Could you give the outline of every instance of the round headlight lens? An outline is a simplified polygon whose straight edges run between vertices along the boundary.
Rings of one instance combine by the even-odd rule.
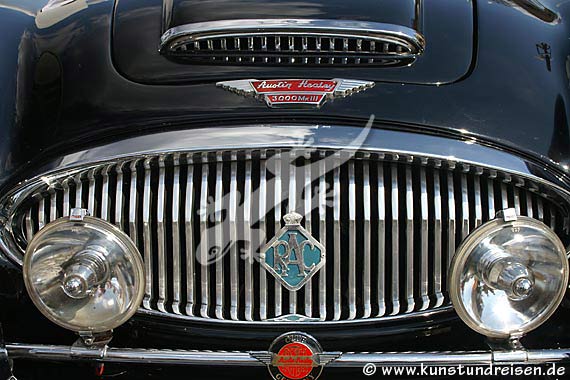
[[[504,338],[520,336],[538,327],[550,317],[562,300],[568,281],[568,262],[564,246],[556,234],[542,222],[528,217],[520,216],[513,220],[494,219],[480,226],[465,239],[458,249],[452,261],[450,271],[450,294],[451,300],[460,318],[475,331],[493,338]]]
[[[35,305],[45,316],[58,325],[73,331],[98,333],[112,330],[127,321],[136,311],[141,302],[144,292],[144,271],[141,257],[137,249],[129,237],[113,225],[100,219],[88,216],[81,220],[75,221],[68,218],[61,218],[45,226],[32,240],[28,246],[24,259],[23,270],[26,288]]]

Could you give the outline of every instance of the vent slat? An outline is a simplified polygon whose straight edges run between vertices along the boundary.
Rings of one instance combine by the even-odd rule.
[[[304,181],[302,181],[304,197],[304,211],[303,213],[305,218],[304,222],[304,226],[308,233],[314,235],[312,232],[311,218],[312,204],[312,189],[311,185],[312,181],[312,177],[310,155],[306,153],[304,162],[305,174]],[[305,298],[304,299],[304,315],[308,317],[313,317],[312,308],[312,301],[313,297],[312,292],[312,280],[309,280],[304,287]]]
[[[144,180],[143,203],[143,231],[145,272],[146,276],[145,289],[145,295],[143,301],[143,306],[148,309],[151,309],[151,301],[153,298],[153,272],[152,249],[151,224],[150,214],[151,208],[151,178],[150,159],[146,158],[144,162]]]
[[[327,227],[327,218],[326,214],[327,198],[327,188],[326,175],[327,171],[325,157],[325,152],[321,152],[319,164],[319,237],[319,241],[324,245],[326,245],[327,239],[326,231]],[[325,264],[318,274],[319,278],[319,320],[325,320],[327,315],[326,303],[327,297],[327,269]]]
[[[399,293],[400,284],[399,283],[399,261],[400,257],[399,238],[399,199],[398,171],[397,164],[393,163],[390,165],[391,177],[391,215],[392,223],[391,230],[392,234],[391,239],[392,246],[391,253],[392,268],[391,269],[391,296],[392,310],[391,315],[399,314],[400,310]]]
[[[364,240],[363,277],[362,275],[363,291],[362,297],[363,299],[363,318],[368,318],[372,315],[371,296],[371,258],[372,254],[371,249],[371,209],[373,202],[371,193],[370,176],[370,166],[369,161],[363,161],[363,186],[364,218],[363,222],[364,224]]]
[[[165,185],[165,168],[164,157],[159,158],[158,196],[157,205],[157,219],[158,255],[158,301],[157,303],[159,311],[166,312],[165,304],[167,300],[167,274],[166,251],[166,233],[165,222],[166,224],[165,211],[166,194]]]
[[[245,182],[243,214],[244,221],[243,225],[244,231],[244,235],[247,239],[246,244],[246,252],[244,277],[245,295],[245,318],[248,322],[253,320],[253,300],[254,296],[253,281],[253,258],[252,233],[251,223],[252,205],[251,199],[252,195],[252,172],[251,153],[248,151],[245,169]]]
[[[179,155],[175,155],[173,161],[172,206],[171,212],[172,224],[172,279],[173,285],[172,304],[172,308],[175,314],[182,314],[180,308],[182,288],[182,273],[180,239],[180,215],[181,211],[180,202],[180,159]]]
[[[378,180],[377,184],[378,192],[378,254],[377,258],[378,262],[377,272],[378,280],[377,288],[378,294],[378,312],[377,317],[381,317],[385,315],[386,311],[386,295],[385,286],[386,276],[385,274],[387,270],[385,262],[386,246],[386,205],[384,179],[384,171],[383,164],[380,162],[378,166],[377,176]]]
[[[420,277],[420,285],[419,283],[420,297],[422,303],[418,310],[426,310],[430,304],[428,285],[429,287],[429,263],[430,259],[428,249],[428,197],[427,186],[426,171],[423,166],[420,170],[420,200],[421,222],[420,221],[421,229],[421,254]]]
[[[204,318],[209,318],[210,295],[209,292],[209,281],[210,275],[208,262],[209,255],[208,218],[208,178],[209,170],[207,153],[202,156],[202,171],[200,193],[198,208],[199,212],[199,220],[200,238],[199,242],[200,250],[197,254],[197,261],[200,268],[201,301],[200,310],[200,315]]]
[[[273,165],[273,171],[275,176],[274,185],[274,230],[277,235],[281,228],[281,202],[283,201],[282,194],[283,194],[282,189],[281,165],[282,163],[280,151],[276,151],[274,156]],[[275,316],[282,316],[282,285],[276,280],[274,280]]]
[[[237,243],[238,239],[237,226],[237,164],[237,157],[235,153],[233,153],[231,159],[230,197],[229,213],[230,229],[229,227],[230,237],[230,266],[231,302],[230,315],[231,320],[238,320],[238,297],[239,289],[238,285],[239,275],[239,270],[238,266],[239,260]]]
[[[340,211],[341,203],[340,172],[340,157],[335,154],[335,160],[333,176],[334,176],[334,202],[333,206],[334,228],[333,227],[334,235],[334,240],[333,265],[334,269],[333,278],[334,282],[333,289],[333,303],[334,313],[333,320],[340,320],[342,304],[341,299],[341,228]]]
[[[224,319],[223,313],[224,307],[224,263],[223,256],[225,251],[222,220],[223,206],[223,170],[222,157],[221,153],[218,153],[216,166],[215,203],[214,219],[215,225],[215,245],[217,254],[215,258],[216,282],[216,301],[215,314],[217,319]]]
[[[413,198],[414,194],[412,182],[412,171],[410,165],[406,165],[405,174],[405,184],[406,188],[405,197],[406,217],[405,222],[406,259],[405,263],[406,267],[406,280],[405,284],[406,304],[407,304],[406,313],[409,313],[413,311],[415,306],[414,293],[414,211],[414,205]]]

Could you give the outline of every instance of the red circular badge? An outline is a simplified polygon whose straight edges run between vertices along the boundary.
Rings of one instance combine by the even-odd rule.
[[[283,346],[279,351],[277,355],[276,365],[281,373],[288,379],[296,380],[303,379],[309,375],[313,368],[313,353],[309,347],[302,343],[295,342],[293,343],[289,343]]]

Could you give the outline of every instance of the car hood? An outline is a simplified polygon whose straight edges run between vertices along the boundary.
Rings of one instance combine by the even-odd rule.
[[[419,0],[386,0],[378,1],[360,0],[348,2],[340,0],[277,0],[260,2],[256,0],[225,0],[219,1],[183,0],[165,1],[162,8],[145,7],[145,1],[118,1],[113,32],[113,56],[117,69],[125,76],[132,80],[143,83],[185,83],[204,79],[219,80],[234,79],[240,77],[350,77],[356,75],[360,78],[377,81],[394,81],[408,83],[434,84],[451,83],[466,75],[473,60],[474,34],[474,14],[472,2],[450,2],[444,9]],[[356,70],[351,67],[261,67],[230,65],[190,65],[169,60],[158,51],[161,35],[169,29],[195,23],[253,19],[286,19],[301,20],[312,19],[334,21],[372,22],[408,28],[423,36],[426,42],[425,50],[413,64],[400,67],[361,67]]]

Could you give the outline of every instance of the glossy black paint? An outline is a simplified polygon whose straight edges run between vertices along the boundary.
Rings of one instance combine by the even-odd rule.
[[[556,12],[533,9],[525,0],[464,1],[446,0],[424,7],[420,24],[410,24],[429,35],[428,47],[435,47],[412,67],[396,69],[343,69],[233,68],[215,69],[174,64],[158,54],[159,37],[164,26],[161,0],[75,1],[61,7],[41,10],[48,0],[0,0],[0,194],[44,163],[73,152],[130,137],[160,131],[252,123],[284,122],[364,125],[371,113],[377,116],[375,127],[444,135],[460,139],[473,139],[551,164],[563,179],[570,160],[570,135],[568,127],[570,72],[569,24],[570,2],[543,1]],[[319,110],[285,111],[268,109],[264,104],[223,91],[215,86],[216,80],[250,77],[352,78],[377,80],[375,88],[328,104]],[[46,322],[31,305],[24,291],[19,270],[0,256],[0,316],[9,338],[52,342],[55,338],[72,344],[74,336]],[[161,338],[188,348],[189,343],[211,347],[231,333],[263,348],[276,334],[195,326],[167,326],[151,318],[138,318],[118,331],[118,344],[156,344],[158,331]],[[466,336],[465,341],[482,345],[481,339],[462,325],[433,320],[432,330],[417,332],[409,325],[413,340],[378,337],[366,342],[375,348],[387,343],[392,349],[403,348],[418,339],[418,334],[439,332],[438,347],[454,347],[458,336]],[[287,7],[287,17],[360,17],[341,5],[345,2],[312,1],[309,7]],[[240,8],[232,2],[221,2],[219,8],[203,7],[201,16],[177,9],[171,25],[188,21],[211,20],[222,14],[224,18],[242,18],[249,14],[248,7]],[[566,311],[562,308],[557,317],[527,339],[531,347],[543,336],[551,337],[547,345],[567,344]],[[380,335],[377,327],[367,326],[360,330],[320,332],[319,339],[332,339]],[[385,21],[397,22],[412,12],[409,0]],[[262,1],[257,5],[281,8],[290,2]],[[379,12],[359,16],[364,19],[377,19]],[[37,328],[17,329],[21,322]],[[400,333],[387,327],[381,334]],[[247,1],[251,8],[257,2]],[[347,345],[356,343],[348,338]]]

